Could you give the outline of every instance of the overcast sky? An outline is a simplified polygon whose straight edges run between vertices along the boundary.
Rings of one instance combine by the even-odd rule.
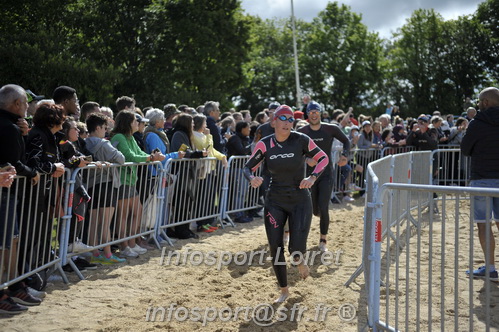
[[[337,2],[351,6],[351,10],[362,15],[362,22],[367,26],[369,31],[375,31],[379,33],[381,37],[390,38],[393,31],[405,24],[406,19],[410,17],[413,11],[420,8],[427,9],[433,8],[447,20],[456,18],[463,15],[471,14],[475,12],[481,0],[346,0]],[[242,0],[242,6],[245,11],[252,15],[259,16],[264,19],[276,17],[282,18],[291,16],[291,0]],[[294,0],[294,11],[296,17],[310,22],[320,11],[324,10],[329,0]]]

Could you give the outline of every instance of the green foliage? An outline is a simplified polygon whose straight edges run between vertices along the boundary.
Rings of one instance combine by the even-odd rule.
[[[116,96],[131,95],[135,97],[139,105],[153,105],[160,106],[170,102],[198,105],[208,100],[219,100],[225,108],[231,105],[230,96],[244,82],[242,64],[246,61],[249,35],[249,31],[238,0],[187,0],[167,1],[145,0],[125,0],[102,1],[97,0],[47,1],[25,1],[20,7],[11,2],[5,7],[9,19],[0,23],[2,45],[14,45],[0,50],[2,84],[15,82],[40,93],[49,93],[57,86],[63,84],[75,87],[83,101],[91,99],[113,106]]]
[[[319,17],[314,20],[311,31],[307,39],[307,44],[300,58],[304,75],[303,84],[306,90],[318,100],[334,107],[343,109],[353,106],[361,109],[372,105],[376,97],[376,92],[379,88],[383,78],[381,72],[381,57],[382,53],[381,42],[376,34],[369,33],[366,26],[361,23],[361,18],[358,14],[351,12],[349,7],[334,2],[328,4],[325,10],[319,13]]]
[[[490,74],[491,78],[494,82],[492,84],[499,84],[499,60],[498,62],[499,54],[499,1],[495,0],[487,0],[479,5],[474,19],[480,30],[480,38],[476,40],[478,45],[478,49],[480,60],[484,62],[485,70]]]
[[[255,113],[267,107],[272,100],[276,100],[283,104],[294,105],[295,101],[294,95],[295,91],[295,83],[294,60],[292,37],[290,23],[288,20],[265,20],[248,18],[251,24],[251,32],[249,61],[244,64],[243,68],[247,82],[246,86],[238,93],[240,100],[240,109],[252,109]],[[307,24],[303,22],[297,22],[297,25],[301,27]]]
[[[208,100],[219,100],[225,109],[236,103],[240,109],[251,109],[254,113],[266,107],[273,100],[292,105],[296,105],[293,43],[290,19],[265,20],[242,13],[239,0],[5,0],[2,4],[3,17],[0,23],[0,84],[15,83],[49,97],[56,86],[69,85],[77,89],[80,101],[94,100],[114,107],[114,100],[121,95],[135,96],[139,106],[161,106],[170,102],[196,106]],[[473,15],[445,22],[434,10],[416,10],[390,41],[382,40],[361,23],[361,16],[351,11],[350,7],[332,2],[310,23],[296,20],[296,33],[302,91],[330,108],[354,107],[357,113],[378,115],[382,113],[388,100],[400,105],[403,117],[438,111],[459,114],[464,96],[474,97],[481,88],[499,83],[499,77],[499,1],[485,0]]]
[[[393,46],[388,54],[393,72],[392,79],[398,83],[393,92],[399,93],[406,109],[405,115],[417,116],[422,113],[430,114],[437,109],[443,114],[452,113],[460,115],[463,98],[472,96],[484,81],[484,70],[483,63],[478,59],[480,45],[477,41],[483,39],[484,35],[475,21],[467,17],[461,17],[456,20],[444,21],[440,15],[432,10],[417,10],[399,31]]]

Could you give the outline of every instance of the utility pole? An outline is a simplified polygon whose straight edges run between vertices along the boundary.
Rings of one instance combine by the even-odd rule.
[[[296,41],[295,22],[294,9],[293,0],[291,0],[291,10],[292,16],[291,14],[292,28],[293,41],[294,55],[295,72],[296,92],[296,106],[299,110],[300,107],[301,93],[299,75],[298,61],[297,46]]]

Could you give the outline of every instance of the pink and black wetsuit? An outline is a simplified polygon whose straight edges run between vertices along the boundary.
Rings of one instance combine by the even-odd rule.
[[[285,261],[283,251],[284,246],[283,242],[284,224],[289,221],[290,240],[288,249],[290,253],[301,252],[304,256],[306,249],[306,242],[310,227],[312,215],[312,203],[309,189],[300,189],[299,185],[304,178],[305,170],[305,157],[314,158],[317,162],[313,173],[318,177],[329,162],[329,157],[307,136],[297,132],[291,132],[289,137],[283,142],[277,142],[275,135],[268,136],[258,142],[251,157],[245,166],[244,171],[245,175],[248,179],[252,179],[252,171],[256,170],[261,162],[265,162],[271,175],[271,182],[266,196],[264,213],[265,217],[265,226],[275,271],[280,287],[287,287],[287,278]],[[277,260],[282,264],[276,264]]]

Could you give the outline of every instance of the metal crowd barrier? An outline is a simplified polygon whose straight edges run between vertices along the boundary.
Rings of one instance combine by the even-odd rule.
[[[161,196],[162,176],[162,169],[160,161],[152,163],[132,163],[104,165],[99,167],[93,165],[76,169],[71,175],[69,182],[69,190],[71,199],[67,207],[67,214],[69,218],[64,229],[68,245],[62,249],[63,265],[69,263],[80,278],[85,279],[70,257],[128,241],[135,241],[140,237],[152,237],[158,247],[160,247],[155,236],[157,221],[160,217],[163,196]],[[83,184],[91,199],[87,203],[79,185]],[[135,185],[121,186],[123,179]]]
[[[428,180],[428,173],[431,171],[430,164],[431,151],[421,151],[419,152],[411,152],[403,154],[394,155],[390,155],[369,164],[367,168],[367,182],[364,218],[363,260],[361,264],[344,285],[349,286],[364,270],[366,284],[370,273],[369,268],[371,265],[368,248],[372,247],[370,233],[373,210],[375,206],[374,199],[379,188],[386,183],[419,183],[423,179]],[[384,223],[382,228],[376,230],[379,234],[379,238],[382,239],[388,235],[393,237],[390,227],[401,221],[405,214],[396,218],[390,223]],[[405,213],[417,207],[424,207],[430,204],[431,199],[427,198],[423,205],[418,205],[419,202],[410,202],[409,208]],[[391,213],[392,206],[384,205],[383,210],[386,214]],[[399,196],[397,199],[404,201],[411,201],[407,196]]]
[[[432,154],[433,167],[438,169],[432,169],[433,184],[437,185],[452,186],[463,186],[467,185],[467,182],[470,177],[470,165],[471,159],[462,155],[460,149],[452,148],[454,146],[448,146],[442,150],[441,145],[438,150],[434,150]]]
[[[262,208],[260,198],[262,195],[260,187],[256,189],[251,187],[248,181],[243,174],[243,167],[251,156],[232,156],[228,162],[228,166],[224,173],[223,196],[223,201],[221,213],[222,219],[228,221],[233,227],[234,224],[229,214],[236,215],[245,211]],[[259,167],[256,172],[255,176],[260,176],[261,172],[261,167]]]
[[[373,212],[369,222],[373,227],[366,234],[371,238],[369,252],[371,266],[368,277],[370,284],[368,300],[369,314],[368,325],[375,331],[381,330],[396,331],[413,331],[437,329],[443,331],[488,331],[492,328],[497,328],[497,324],[491,319],[497,315],[497,298],[493,292],[494,287],[488,276],[479,281],[467,277],[466,271],[471,271],[483,262],[483,253],[479,245],[475,246],[476,240],[476,232],[473,219],[474,209],[473,203],[469,209],[461,197],[488,196],[486,211],[491,211],[491,197],[499,198],[499,189],[386,183],[379,187],[373,200]],[[416,206],[421,206],[434,192],[442,197],[442,211],[438,215],[420,208],[415,209],[409,213],[411,202],[417,201]],[[393,228],[392,235],[383,240],[380,235],[381,223]],[[490,228],[491,220],[487,218],[487,232],[493,232]],[[395,221],[404,214],[405,224]],[[387,213],[385,206],[393,207]]]
[[[350,151],[349,162],[350,171],[337,166],[334,167],[334,184],[331,198],[341,201],[338,196],[342,193],[349,193],[366,189],[367,164],[375,161],[390,155],[397,155],[417,151],[416,147],[412,146],[402,146],[398,147],[386,147],[380,150],[376,149],[356,149]],[[424,173],[424,178],[417,183],[427,184],[427,177],[430,176],[431,180],[429,183],[444,185],[466,185],[469,174],[469,158],[462,157],[460,151],[459,146],[453,145],[439,145],[438,150],[434,150],[434,155],[431,160],[437,160],[434,165],[435,171],[435,176]],[[331,160],[339,160],[340,151],[332,151]],[[364,170],[361,172],[355,170],[356,165],[362,166]],[[437,174],[436,170],[437,166],[439,170]],[[422,169],[418,167],[414,169]]]
[[[66,181],[70,174],[67,170],[61,177],[55,178],[50,175],[41,175],[39,182],[33,186],[31,180],[24,177],[17,176],[10,188],[2,188],[0,192],[0,200],[1,204],[0,211],[0,290],[15,283],[22,281],[34,274],[42,271],[50,274],[57,269],[67,284],[68,280],[62,268],[62,255],[65,239],[61,232],[69,217],[65,213],[64,209],[69,199],[68,181]]]
[[[2,256],[0,256],[0,287],[4,288],[39,271],[57,268],[66,283],[68,279],[61,267],[68,263],[80,278],[84,278],[71,257],[142,237],[152,237],[159,248],[158,235],[162,234],[168,242],[165,232],[167,228],[198,221],[226,219],[228,223],[234,225],[228,215],[261,207],[259,203],[260,192],[246,184],[241,169],[249,157],[232,157],[226,170],[215,158],[191,159],[170,159],[163,169],[161,162],[149,163],[131,163],[96,166],[92,165],[72,171],[68,170],[61,178],[55,179],[49,176],[43,176],[38,185],[33,187],[22,177],[17,177],[10,189],[4,188],[0,193],[3,219],[0,223]],[[123,179],[135,185],[125,187],[119,185]],[[8,249],[10,254],[2,254]],[[82,184],[86,191],[81,191]]]
[[[222,188],[225,173],[221,162],[213,158],[189,159],[186,158],[182,159],[172,159],[168,160],[162,174],[167,184],[165,196],[167,201],[164,207],[163,219],[159,224],[159,230],[165,238],[169,241],[166,231],[167,228],[174,227],[193,222],[198,222],[209,219],[216,221],[220,219]]]
[[[464,197],[471,195],[499,197],[499,190],[465,187],[431,186],[433,157],[438,156],[437,160],[444,160],[445,153],[455,153],[455,150],[430,152],[416,152],[386,157],[370,164],[367,170],[366,197],[364,220],[363,260],[361,265],[345,285],[349,285],[364,270],[367,294],[368,320],[367,325],[375,331],[381,330],[396,331],[433,330],[488,330],[495,326],[492,318],[495,312],[489,277],[479,284],[483,290],[479,293],[473,292],[474,279],[466,279],[466,270],[472,271],[484,258],[480,246],[474,247],[473,205],[469,214]],[[435,213],[435,193],[440,199],[442,207],[440,212]],[[491,210],[490,200],[487,204],[487,211]],[[423,273],[421,267],[428,267]],[[466,251],[470,257],[464,258]]]
[[[334,198],[340,201],[338,194],[345,193],[349,193],[366,189],[366,181],[367,165],[388,155],[392,155],[412,151],[415,147],[409,146],[407,147],[386,147],[381,150],[377,149],[354,149],[350,151],[349,158],[349,163],[347,167],[340,167],[335,165],[333,174],[334,178],[334,184],[331,198]],[[340,151],[332,151],[331,160],[335,161],[339,160]],[[360,165],[363,169],[362,173],[356,169],[356,165]]]
[[[380,158],[382,158],[388,155],[393,155],[403,153],[405,153],[417,150],[415,146],[396,146],[394,147],[384,147],[380,152]]]

